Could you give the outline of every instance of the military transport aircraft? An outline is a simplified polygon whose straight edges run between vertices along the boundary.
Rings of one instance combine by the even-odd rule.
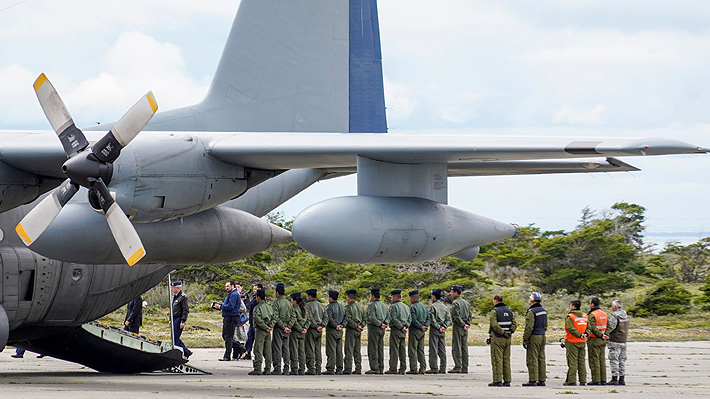
[[[387,133],[378,19],[376,0],[242,0],[206,99],[194,106],[156,113],[160,101],[149,92],[117,122],[77,129],[57,92],[44,74],[31,86],[54,131],[0,131],[0,257],[2,272],[0,319],[0,346],[12,344],[107,371],[128,370],[96,366],[103,349],[76,335],[80,325],[109,313],[160,282],[169,272],[184,265],[228,262],[241,259],[291,239],[292,234],[259,218],[319,180],[357,173],[357,196],[328,199],[304,210],[293,222],[293,239],[307,251],[333,261],[363,263],[406,263],[426,261],[449,255],[473,260],[481,245],[517,235],[516,227],[446,205],[448,176],[471,176],[632,171],[639,170],[615,157],[707,153],[709,149],[662,138],[621,139],[570,139],[491,137],[467,135],[404,135]]]

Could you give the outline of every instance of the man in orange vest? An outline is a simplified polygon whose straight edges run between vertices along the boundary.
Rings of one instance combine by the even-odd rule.
[[[605,355],[606,341],[609,337],[606,334],[608,323],[608,316],[599,307],[600,302],[598,298],[594,297],[590,301],[590,309],[588,317],[588,326],[589,338],[587,342],[589,354],[589,364],[591,372],[592,380],[588,385],[607,385],[606,380],[606,353]]]
[[[565,340],[566,356],[568,368],[567,377],[563,385],[568,386],[573,386],[577,385],[576,381],[577,373],[579,376],[580,385],[586,385],[586,375],[585,346],[587,335],[587,329],[588,317],[580,309],[582,301],[576,300],[571,301],[570,311],[567,316],[565,322]]]

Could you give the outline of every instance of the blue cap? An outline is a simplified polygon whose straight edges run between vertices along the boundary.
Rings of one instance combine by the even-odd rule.
[[[182,285],[182,281],[178,280],[177,281],[173,281],[171,284],[171,286],[180,286]]]
[[[419,295],[419,291],[417,290],[411,290],[413,291],[409,291],[408,295],[410,296]]]
[[[451,288],[451,290],[458,291],[462,291],[463,289],[464,288],[460,285],[453,285]]]
[[[351,289],[346,291],[346,295],[357,295],[357,290]]]
[[[370,290],[371,294],[378,294],[380,293],[380,289],[378,288],[374,288]]]
[[[401,294],[401,290],[392,290],[391,292],[390,290],[390,295],[399,295]]]
[[[297,299],[301,298],[301,292],[296,292],[291,294],[290,293],[290,297],[293,299]]]
[[[540,293],[538,292],[533,292],[529,295],[532,297],[533,301],[541,301],[542,299],[542,297]]]
[[[285,289],[285,285],[282,283],[277,283],[275,288],[276,290],[283,289],[281,290]]]
[[[432,289],[431,292],[432,295],[440,295],[444,292],[442,290],[437,288],[438,289]]]
[[[328,296],[334,298],[332,299],[337,300],[339,296],[339,292],[337,291],[328,291]]]
[[[256,293],[257,296],[263,299],[265,299],[265,290],[261,289],[258,289]]]
[[[314,298],[317,294],[317,289],[308,289],[307,291],[306,289],[306,294],[309,295],[314,296]]]

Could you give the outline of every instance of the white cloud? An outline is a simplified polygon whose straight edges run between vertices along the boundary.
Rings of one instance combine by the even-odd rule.
[[[26,68],[18,64],[13,64],[1,69],[0,70],[0,120],[6,125],[12,125],[25,126],[31,124],[30,119],[40,119],[44,117],[38,104],[37,99],[32,88],[32,84],[38,75]]]
[[[385,103],[388,111],[387,116],[388,120],[397,121],[405,120],[413,113],[417,106],[417,103],[413,100],[412,96],[414,85],[396,82],[392,81],[385,77],[384,80]]]
[[[555,112],[554,119],[555,123],[583,124],[588,125],[596,125],[603,123],[602,113],[607,108],[601,104],[591,107],[587,107],[583,109],[576,109],[564,103],[559,110]]]

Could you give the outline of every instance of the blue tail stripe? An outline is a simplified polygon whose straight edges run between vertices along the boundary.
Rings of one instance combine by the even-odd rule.
[[[349,132],[354,133],[386,133],[387,127],[385,109],[382,65],[378,16],[376,0],[350,0],[349,21],[350,66],[349,75]]]

